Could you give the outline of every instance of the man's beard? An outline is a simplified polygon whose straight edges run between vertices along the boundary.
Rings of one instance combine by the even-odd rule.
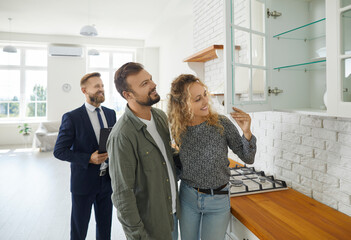
[[[97,92],[96,94],[90,95],[89,96],[91,102],[94,103],[100,104],[104,102],[105,98],[104,93],[101,93],[104,95],[100,96],[102,95],[98,95],[102,92]]]
[[[152,106],[154,104],[159,102],[160,100],[160,96],[157,94],[156,98],[154,99],[151,98],[151,93],[156,89],[154,89],[150,91],[147,97],[147,100],[145,101],[141,101],[137,99],[135,101],[139,104],[143,106]]]

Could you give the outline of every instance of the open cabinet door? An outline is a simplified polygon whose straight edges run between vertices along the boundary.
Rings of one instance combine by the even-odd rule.
[[[225,108],[227,113],[232,112],[232,107],[235,106],[247,112],[264,111],[271,110],[271,98],[268,94],[269,78],[270,80],[269,64],[267,56],[267,48],[268,46],[267,39],[269,32],[267,30],[266,5],[268,0],[224,0],[225,4],[225,47],[224,51],[225,57],[226,91]]]

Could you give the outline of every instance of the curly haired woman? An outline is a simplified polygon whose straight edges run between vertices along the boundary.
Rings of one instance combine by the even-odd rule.
[[[180,226],[181,238],[185,240],[205,240],[224,239],[226,230],[230,217],[230,201],[228,191],[229,174],[228,147],[246,163],[253,164],[256,151],[256,138],[252,134],[250,130],[251,119],[249,115],[234,107],[235,112],[230,113],[244,133],[241,137],[236,127],[227,117],[217,114],[211,109],[207,88],[197,77],[189,74],[182,74],[172,82],[168,105],[168,115],[171,127],[172,136],[179,150],[179,155],[182,166],[180,176],[181,182],[180,193],[181,211]]]

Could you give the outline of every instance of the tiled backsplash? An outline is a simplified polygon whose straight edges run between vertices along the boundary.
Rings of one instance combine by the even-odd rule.
[[[312,116],[292,113],[278,112],[261,112],[251,114],[252,120],[252,130],[258,141],[258,149],[254,166],[258,169],[286,181],[290,187],[340,211],[351,216],[351,119],[342,119],[330,117]],[[194,0],[194,53],[211,45],[224,43],[224,17],[223,0]],[[224,88],[224,59],[220,57],[205,63],[204,81],[209,87],[210,91],[218,92]],[[222,112],[223,108],[214,101],[214,105],[218,112]],[[235,159],[236,155],[232,153],[228,156]]]

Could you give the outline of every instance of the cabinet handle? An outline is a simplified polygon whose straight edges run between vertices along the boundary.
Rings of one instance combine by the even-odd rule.
[[[283,90],[282,89],[278,89],[276,86],[274,89],[271,89],[269,86],[268,89],[268,96],[272,95],[270,94],[275,94],[276,97],[278,94],[283,92]]]
[[[267,13],[266,11],[267,15],[267,18],[271,17],[270,16],[274,18],[275,19],[283,14],[279,12],[278,12],[275,10],[270,12],[269,8],[267,8]]]

